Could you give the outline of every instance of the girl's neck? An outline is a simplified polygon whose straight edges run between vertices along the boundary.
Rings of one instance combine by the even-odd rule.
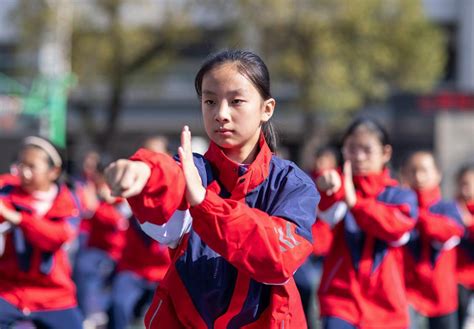
[[[234,148],[235,149],[223,149],[224,154],[231,160],[237,163],[242,164],[249,164],[253,162],[258,154],[259,148],[258,144],[256,144],[250,149],[246,149],[242,148],[238,149]]]

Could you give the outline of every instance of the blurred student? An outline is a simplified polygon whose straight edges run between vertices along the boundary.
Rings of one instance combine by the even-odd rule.
[[[465,325],[468,312],[468,308],[474,294],[474,204],[474,164],[465,164],[458,172],[456,178],[457,191],[456,200],[462,215],[463,224],[466,229],[466,234],[464,235],[458,248],[458,262],[457,266],[458,284],[458,299],[459,303],[458,314],[459,328],[461,329]]]
[[[70,182],[76,201],[79,205],[80,213],[80,220],[78,236],[76,240],[73,243],[71,250],[69,251],[70,257],[75,263],[76,259],[76,256],[84,249],[90,234],[90,220],[100,203],[97,185],[100,178],[99,168],[102,156],[96,151],[93,149],[86,151],[81,161],[80,171],[71,177]]]
[[[129,206],[125,199],[113,197],[101,174],[97,174],[96,180],[99,204],[91,218],[89,220],[88,238],[83,248],[79,251],[74,268],[74,280],[77,286],[77,294],[79,306],[85,318],[85,324],[89,327],[96,327],[107,323],[107,311],[110,306],[111,285],[118,261],[121,257],[125,242],[125,233],[129,225],[128,220],[132,214]]]
[[[150,136],[145,139],[142,144],[142,147],[151,151],[156,152],[163,152],[168,153],[168,140],[165,136],[159,135],[153,135],[155,136]]]
[[[313,252],[296,272],[294,276],[295,281],[301,296],[307,322],[309,328],[317,328],[318,310],[316,294],[321,277],[323,266],[323,259],[329,250],[332,239],[331,226],[325,221],[318,219],[312,227],[313,245]],[[309,174],[315,182],[326,171],[338,168],[338,155],[337,150],[329,146],[325,146],[317,150],[314,156],[312,168]]]
[[[119,329],[126,328],[133,320],[142,316],[143,312],[150,304],[155,290],[160,281],[163,279],[170,265],[171,261],[169,251],[167,246],[159,243],[151,238],[143,232],[135,217],[130,217],[129,226],[125,234],[125,244],[122,250],[122,255],[117,265],[117,273],[113,281],[111,303],[108,314],[109,321],[107,326],[111,329]],[[162,136],[150,136],[144,140],[142,145],[144,149],[154,152],[168,153],[168,140]]]
[[[411,232],[410,240],[405,249],[405,279],[408,299],[412,308],[412,328],[417,328],[420,317],[428,317],[429,329],[457,329],[457,306],[456,247],[464,233],[461,217],[455,203],[442,200],[440,185],[441,179],[441,174],[432,153],[427,151],[416,151],[408,158],[403,167],[402,173],[404,181],[416,192],[419,208],[418,221],[415,230]]]
[[[343,155],[345,161],[342,172],[330,170],[322,174],[318,182],[318,189],[323,192],[319,207],[322,211],[319,216],[334,225],[334,238],[325,260],[323,273],[318,293],[319,297],[323,327],[328,329],[343,328],[377,328],[406,329],[409,322],[403,275],[402,251],[400,247],[408,241],[409,231],[415,226],[417,214],[416,196],[413,192],[398,187],[398,183],[390,177],[387,166],[392,154],[392,149],[388,135],[383,127],[374,120],[367,118],[362,118],[354,121],[348,128],[343,137]]]
[[[70,328],[82,328],[82,322],[75,295],[75,287],[71,278],[71,270],[64,247],[67,242],[74,238],[77,229],[71,224],[79,213],[71,193],[66,186],[58,181],[61,174],[63,161],[57,149],[47,140],[32,136],[25,139],[21,148],[17,165],[20,181],[20,185],[6,185],[0,191],[0,223],[9,225],[10,229],[5,233],[6,243],[0,259],[0,328],[10,328],[14,323],[27,320],[32,322],[39,328],[64,328],[65,323]]]

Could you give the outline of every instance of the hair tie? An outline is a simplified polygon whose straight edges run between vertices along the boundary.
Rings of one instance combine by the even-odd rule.
[[[31,145],[36,146],[40,148],[47,153],[47,154],[51,159],[55,167],[60,167],[62,166],[62,162],[61,157],[59,153],[53,145],[48,141],[42,138],[34,136],[29,136],[31,137],[26,137],[23,142],[25,146]]]

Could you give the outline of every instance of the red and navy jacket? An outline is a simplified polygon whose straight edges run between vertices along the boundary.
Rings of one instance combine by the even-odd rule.
[[[128,205],[124,199],[113,204],[102,201],[96,210],[93,216],[88,221],[90,226],[87,247],[99,249],[107,253],[113,260],[117,261],[120,259],[125,243],[125,233],[128,227],[128,219],[132,212],[127,210]]]
[[[75,287],[71,278],[71,269],[65,249],[65,244],[73,239],[77,233],[77,229],[73,226],[78,224],[79,211],[70,191],[62,185],[49,211],[43,216],[36,215],[32,207],[32,197],[19,186],[5,186],[0,191],[0,195],[4,203],[20,212],[22,219],[19,225],[12,227],[10,231],[6,233],[6,243],[4,253],[0,258],[0,297],[12,304],[24,312],[60,309],[76,306]],[[0,217],[0,222],[4,221]]]
[[[5,173],[0,175],[0,188],[9,185],[18,185],[20,184],[20,180],[18,176],[17,175],[13,175],[9,173]]]
[[[322,257],[326,256],[330,249],[331,244],[333,239],[333,235],[332,230],[333,225],[332,225],[320,217],[315,221],[315,222],[312,228],[313,244],[313,253],[315,256]],[[324,172],[317,171],[310,172],[310,176],[316,184],[317,178]],[[319,217],[322,212],[318,212]]]
[[[356,189],[357,201],[353,208],[341,215],[330,209],[338,206],[344,198],[344,186],[332,196],[322,194],[320,209],[327,217],[330,213],[335,217],[342,217],[333,229],[334,239],[324,265],[323,275],[318,292],[322,317],[338,317],[360,328],[408,328],[408,306],[406,298],[403,271],[403,255],[400,246],[408,241],[410,231],[416,225],[417,211],[416,195],[412,191],[398,187],[397,182],[391,179],[387,169],[383,173],[364,176],[354,176],[353,180]]]
[[[457,292],[456,263],[456,247],[464,233],[461,216],[455,203],[442,200],[440,188],[436,187],[431,189],[421,190],[416,190],[419,206],[419,214],[417,226],[410,234],[410,239],[405,248],[405,279],[408,299],[410,304],[420,313],[429,317],[434,317],[446,315],[455,311],[458,305]]]
[[[315,219],[319,196],[311,179],[293,163],[274,156],[261,135],[259,153],[251,165],[240,165],[230,160],[216,144],[212,143],[204,156],[194,154],[194,160],[203,184],[207,189],[204,202],[189,209],[184,202],[185,182],[181,167],[170,156],[139,150],[131,159],[146,162],[152,169],[152,174],[142,194],[129,199],[132,209],[146,232],[175,249],[172,266],[156,291],[154,299],[145,319],[147,328],[274,328],[307,328],[299,294],[292,275],[312,251],[311,227]]]
[[[171,263],[169,247],[154,240],[143,232],[137,220],[132,216],[129,220],[129,226],[125,234],[125,244],[122,250],[122,256],[119,261],[117,267],[117,271],[129,271],[151,282],[159,283],[164,277]]]
[[[327,255],[330,249],[333,240],[333,236],[332,229],[329,223],[319,219],[318,218],[312,228],[313,244],[313,254],[319,257],[323,257]]]
[[[458,283],[474,291],[474,221],[471,220],[471,224],[465,227],[466,231],[457,250],[457,271]],[[464,204],[466,211],[468,211],[472,219],[474,219],[474,202]]]

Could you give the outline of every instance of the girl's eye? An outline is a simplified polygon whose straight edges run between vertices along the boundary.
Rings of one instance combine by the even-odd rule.
[[[231,102],[234,104],[242,104],[244,101],[245,100],[239,99],[235,99]]]
[[[214,104],[214,101],[212,100],[204,100],[203,103],[207,105],[211,105]]]

